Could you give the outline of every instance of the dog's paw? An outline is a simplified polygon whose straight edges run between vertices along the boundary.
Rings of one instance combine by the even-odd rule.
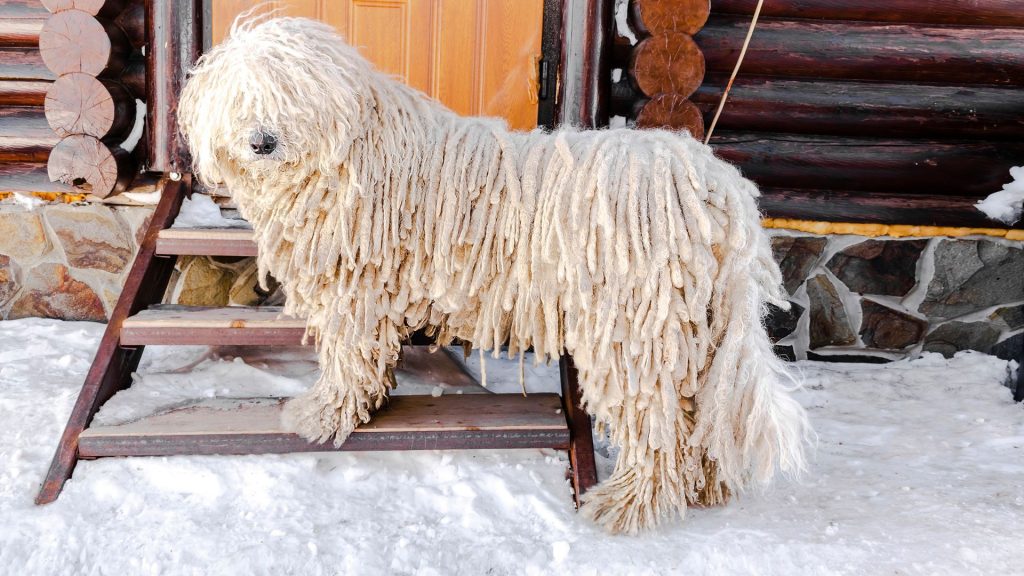
[[[339,409],[329,405],[325,405],[314,395],[306,394],[289,400],[285,405],[281,417],[282,424],[287,431],[293,432],[312,442],[323,443],[332,438],[334,446],[340,446],[347,438],[358,423],[354,416],[348,417]]]

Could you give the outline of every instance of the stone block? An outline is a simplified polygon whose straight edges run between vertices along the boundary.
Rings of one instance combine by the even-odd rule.
[[[856,343],[856,336],[850,324],[850,319],[843,303],[836,289],[827,276],[820,274],[807,281],[807,289],[810,308],[810,348],[816,348],[833,345],[849,345]]]
[[[768,306],[769,312],[765,320],[766,329],[771,340],[775,342],[793,333],[797,326],[799,320],[805,309],[797,303],[791,302],[791,308],[787,311],[773,305]]]
[[[807,278],[817,263],[827,243],[827,239],[818,237],[775,236],[771,239],[774,258],[779,263],[783,278],[784,285],[789,294],[795,293]]]
[[[1024,300],[1024,249],[986,240],[943,240],[936,248],[934,260],[935,272],[919,309],[930,317],[951,318],[978,311],[1000,304]]]
[[[0,206],[0,253],[8,255],[26,264],[31,260],[39,257],[51,251],[52,245],[48,238],[39,212],[13,209],[7,206]]]
[[[1018,330],[1024,327],[1024,304],[1018,304],[1018,305],[999,308],[989,315],[989,319],[1004,329],[1012,331]]]
[[[951,321],[939,326],[926,336],[923,351],[940,353],[946,357],[952,357],[956,352],[964,350],[974,350],[988,353],[999,340],[1001,330],[990,322],[967,322]]]
[[[917,262],[927,244],[927,240],[879,240],[871,239],[851,246],[834,255],[825,266],[852,291],[865,294],[904,296],[916,285]]]
[[[109,207],[99,204],[92,204],[84,206],[57,206],[46,209],[46,220],[61,244],[65,253],[67,262],[72,268],[87,269],[95,269],[117,274],[121,273],[131,262],[134,253],[129,231],[126,225],[117,218]]]
[[[229,304],[230,292],[235,280],[235,272],[228,266],[218,265],[208,257],[200,256],[199,257],[183,258],[179,267],[182,277],[178,280],[180,288],[177,297],[177,303],[184,305],[207,306],[224,306]]]
[[[26,273],[23,292],[15,301],[8,315],[10,319],[29,317],[45,317],[72,320],[83,320],[102,321],[106,319],[102,302],[94,290],[88,285],[72,277],[68,268],[60,264],[47,263],[36,266]]]
[[[17,293],[21,286],[20,277],[20,268],[15,260],[6,255],[0,254],[0,306],[5,306]]]
[[[900,350],[916,344],[920,341],[927,328],[927,321],[918,318],[867,299],[861,299],[862,319],[860,333],[862,340],[867,347],[881,349]]]

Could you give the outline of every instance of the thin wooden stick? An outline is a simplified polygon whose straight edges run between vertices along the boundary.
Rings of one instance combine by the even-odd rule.
[[[763,4],[763,0],[758,0],[748,31],[736,63],[727,84],[714,117],[705,137],[704,144],[708,144],[723,110],[729,93],[743,61],[758,20]]]

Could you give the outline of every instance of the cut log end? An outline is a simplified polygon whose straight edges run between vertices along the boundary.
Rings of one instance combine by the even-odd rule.
[[[51,13],[57,13],[72,10],[76,10],[81,11],[93,16],[98,15],[110,17],[117,15],[125,6],[127,0],[40,0],[44,7]]]
[[[704,139],[704,123],[701,111],[696,105],[678,94],[661,94],[650,100],[641,110],[637,117],[637,127],[644,128],[665,128],[675,130],[687,130],[695,139]]]
[[[51,128],[61,137],[77,134],[86,134],[100,139],[110,136],[120,136],[130,128],[135,118],[135,101],[126,88],[116,82],[99,80],[87,74],[81,73],[72,73],[59,77],[48,90],[45,102],[46,118]]]
[[[42,59],[49,69],[58,75],[76,72],[82,72],[95,76],[121,74],[129,51],[127,37],[116,25],[105,25],[91,15],[79,10],[67,10],[52,15],[44,25],[39,37],[39,48]]]
[[[638,87],[649,96],[665,93],[673,93],[685,98],[694,93],[702,83],[705,71],[705,61],[703,53],[690,36],[682,33],[672,33],[667,35],[651,37],[640,43],[635,51],[632,72]]]
[[[50,154],[47,169],[50,180],[71,185],[80,190],[89,192],[98,197],[103,198],[113,193],[122,191],[127,188],[134,176],[134,172],[131,168],[131,155],[119,147],[109,147],[98,139],[87,135],[72,135],[63,139],[55,146]]]
[[[710,14],[710,0],[634,0],[639,20],[638,24],[646,31],[652,35],[661,35],[671,33],[682,33],[690,35],[696,34],[705,24]]]

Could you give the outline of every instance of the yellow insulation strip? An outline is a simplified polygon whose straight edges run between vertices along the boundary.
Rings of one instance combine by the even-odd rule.
[[[938,236],[957,237],[979,235],[1004,238],[1009,240],[1024,241],[1024,230],[1012,229],[929,226],[921,226],[894,224],[848,223],[800,220],[776,218],[765,218],[761,221],[765,228],[784,229],[820,235],[855,235],[869,237],[887,236],[892,237],[929,237]]]
[[[87,194],[70,194],[59,192],[30,192],[28,193],[23,193],[48,202],[55,202],[59,201],[65,203],[73,203],[85,201]],[[6,192],[0,192],[0,201],[9,199],[14,193],[8,191]]]

